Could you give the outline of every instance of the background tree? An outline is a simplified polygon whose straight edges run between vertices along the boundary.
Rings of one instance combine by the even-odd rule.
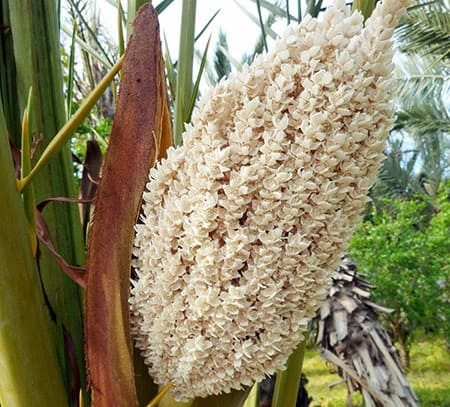
[[[402,20],[397,32],[398,44],[401,52],[397,56],[397,67],[399,79],[399,88],[396,102],[398,106],[396,121],[386,152],[387,157],[381,168],[379,181],[372,191],[371,197],[375,199],[379,196],[410,196],[419,193],[424,193],[435,197],[442,181],[449,176],[450,156],[450,118],[448,101],[450,94],[450,9],[448,1],[438,0],[433,2],[420,1],[416,6],[410,8],[409,12]]]
[[[448,233],[450,229],[448,191],[442,191],[442,206],[430,219],[428,201],[421,196],[413,200],[382,199],[383,209],[373,208],[368,217],[356,231],[350,245],[350,255],[368,276],[369,281],[376,285],[373,295],[375,300],[386,307],[394,309],[393,313],[384,317],[400,346],[400,356],[404,367],[409,368],[408,342],[414,329],[439,332],[448,336],[449,317],[448,308],[448,299],[444,293],[450,277],[450,262],[448,255],[450,248]]]
[[[446,219],[447,206],[445,185],[449,176],[450,140],[450,118],[448,106],[450,70],[450,10],[448,1],[439,0],[435,2],[418,2],[403,19],[397,31],[398,44],[401,51],[397,59],[399,82],[396,123],[388,141],[385,160],[380,170],[378,181],[371,191],[372,202],[368,207],[366,218],[352,241],[351,254],[361,268],[378,287],[375,294],[377,300],[396,309],[388,321],[399,342],[403,364],[408,365],[408,337],[416,326],[428,330],[436,330],[443,319],[448,318],[444,312],[445,296],[443,288],[448,280],[448,246],[445,240],[435,237],[449,231]],[[438,200],[439,189],[442,195]]]

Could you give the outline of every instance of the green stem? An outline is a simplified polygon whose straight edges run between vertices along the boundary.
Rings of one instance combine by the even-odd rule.
[[[127,22],[126,26],[127,34],[127,39],[128,41],[132,33],[133,27],[133,23],[135,19],[137,13],[140,7],[145,4],[149,2],[149,0],[128,0],[127,5]],[[118,2],[118,5],[120,5],[120,2]]]
[[[375,0],[355,0],[352,6],[352,10],[358,9],[363,15],[365,20],[370,17],[375,7]]]
[[[113,67],[95,88],[87,99],[82,104],[76,112],[64,125],[48,145],[35,165],[28,175],[17,182],[19,191],[22,191],[31,180],[36,173],[45,166],[54,155],[59,152],[82,121],[86,118],[90,111],[112,81],[117,72],[120,70],[123,62],[123,57],[118,60]]]
[[[33,105],[29,124],[31,133],[36,139],[33,165],[40,158],[48,145],[52,144],[54,151],[60,149],[58,154],[46,154],[53,149],[50,148],[37,166],[26,176],[28,180],[18,185],[22,189],[32,179],[35,203],[50,197],[64,196],[72,198],[76,196],[76,185],[70,146],[66,143],[53,139],[64,125],[66,118],[60,44],[60,28],[57,2],[53,0],[18,0],[10,1],[6,0],[10,14],[10,34],[14,39],[14,61],[17,78],[17,98],[12,105],[22,113],[26,107],[29,88],[33,88]],[[85,391],[87,385],[84,364],[83,321],[82,290],[60,270],[53,257],[45,247],[41,246],[41,255],[39,259],[40,280],[37,285],[42,284],[52,315],[53,338],[63,379],[68,394],[77,394],[80,386]],[[79,213],[76,206],[58,203],[46,207],[44,217],[58,252],[70,264],[80,265],[84,263],[84,244]],[[75,396],[69,400],[72,406],[76,405]],[[87,393],[84,393],[84,400],[88,399]],[[60,144],[55,150],[55,142]],[[46,405],[59,405],[56,403],[49,403]]]
[[[268,51],[268,47],[267,43],[266,34],[264,26],[264,22],[262,16],[260,1],[261,0],[256,0],[257,2],[257,7],[259,22],[261,30],[261,33],[265,51],[267,52]]]
[[[186,120],[188,107],[192,92],[192,71],[194,54],[195,30],[196,0],[183,0],[182,17],[180,36],[180,43],[178,65],[177,63],[178,72],[176,90],[174,129],[174,135],[175,145],[182,145],[182,134],[184,130],[184,124]]]
[[[30,133],[29,122],[30,124],[30,115],[32,95],[32,88],[30,88],[27,105],[23,115],[22,126],[21,158],[21,176],[25,176],[31,171],[31,156]],[[25,212],[28,220],[28,228],[30,241],[33,255],[35,255],[37,250],[36,228],[35,207],[35,199],[32,185],[31,185],[23,191],[23,199]]]
[[[118,37],[118,47],[119,57],[123,55],[125,51],[125,43],[122,20],[123,22],[122,10],[120,0],[117,0],[116,4],[117,12],[117,17]]]
[[[303,361],[306,347],[306,339],[300,343],[296,349],[291,355],[288,360],[286,370],[277,372],[275,387],[272,403],[272,407],[295,407],[300,384]]]
[[[258,389],[258,383],[255,383],[251,389],[250,393],[248,396],[248,397],[243,405],[243,407],[257,407],[258,405],[258,398],[259,394]]]
[[[27,232],[28,224],[21,197],[17,190],[13,164],[8,143],[8,136],[0,100],[0,172],[2,179],[2,197],[0,201],[0,271],[0,363],[1,370],[0,379],[0,405],[7,407],[33,406],[38,407],[59,406],[63,407],[68,405],[64,386],[59,368],[51,330],[49,317],[40,288],[36,266]]]

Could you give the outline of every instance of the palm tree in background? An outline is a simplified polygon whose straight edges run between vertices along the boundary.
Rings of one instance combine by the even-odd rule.
[[[402,20],[397,32],[398,45],[401,52],[398,56],[397,72],[400,78],[396,101],[399,108],[396,115],[396,123],[388,142],[387,157],[380,171],[380,179],[372,192],[372,196],[409,197],[418,193],[426,193],[431,196],[435,196],[443,180],[449,177],[450,160],[450,5],[448,0],[438,0],[434,2],[420,1],[417,5],[410,8],[409,12]]]

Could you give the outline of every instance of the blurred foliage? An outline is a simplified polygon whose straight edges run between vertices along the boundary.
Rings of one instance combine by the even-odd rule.
[[[446,0],[434,1],[421,1],[409,8],[409,12],[401,21],[396,33],[398,47],[401,52],[396,56],[398,81],[399,86],[396,92],[396,103],[397,109],[395,126],[388,147],[387,159],[383,164],[379,177],[384,185],[382,196],[410,196],[415,193],[425,193],[435,197],[442,181],[449,178],[450,164],[450,106],[448,102],[450,94],[450,5]],[[403,192],[398,188],[403,186]],[[401,180],[396,184],[395,179]]]
[[[228,51],[228,46],[227,42],[226,35],[221,29],[218,35],[218,40],[213,60],[215,71],[217,74],[216,82],[219,82],[223,77],[227,77],[231,72],[231,65],[224,51]]]
[[[81,124],[71,138],[71,149],[74,159],[74,170],[75,180],[78,186],[80,182],[83,170],[83,163],[85,163],[87,142],[94,139],[98,142],[103,156],[105,154],[112,125],[112,119],[105,117],[95,120],[91,120],[87,123]]]
[[[442,332],[450,339],[449,285],[450,281],[450,242],[448,238],[450,229],[450,209],[449,190],[442,189],[438,207],[432,205],[428,196],[419,194],[410,200],[381,198],[382,207],[373,207],[366,220],[361,223],[350,242],[350,254],[357,262],[362,271],[377,288],[373,294],[374,301],[395,310],[387,319],[390,326],[403,325],[407,332],[418,328],[428,331]]]
[[[397,32],[401,45],[401,49],[405,52],[414,54],[429,55],[433,55],[440,60],[450,59],[450,14],[449,3],[445,0],[438,0],[434,1],[420,1],[418,5],[409,9],[409,13],[404,16]]]

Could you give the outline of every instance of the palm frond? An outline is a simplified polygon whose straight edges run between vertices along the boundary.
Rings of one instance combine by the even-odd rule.
[[[274,4],[266,0],[260,0],[260,4],[261,6],[269,11],[269,13],[282,18],[286,18],[289,20],[297,20],[297,18],[291,14],[289,12],[289,7],[288,2],[285,2],[285,6],[284,8],[277,4]],[[255,3],[256,3],[256,0],[250,0]]]
[[[92,46],[85,41],[77,35],[74,38],[75,42],[79,45],[81,49],[94,58],[103,65],[106,69],[111,69],[113,65],[109,61],[103,54],[99,52]],[[62,32],[70,38],[72,37],[72,29],[68,27],[63,25],[61,28]]]
[[[402,162],[396,162],[395,156],[389,156],[383,163],[379,176],[381,183],[386,189],[378,187],[378,191],[383,193],[390,191],[397,195],[396,189],[413,192],[423,192],[427,185],[436,191],[449,170],[450,142],[450,120],[449,113],[444,106],[439,107],[432,103],[419,103],[404,110],[397,112],[394,130],[406,131],[408,135],[408,141],[418,153],[414,163],[405,162],[404,157]]]
[[[218,39],[214,54],[213,61],[214,69],[216,74],[217,82],[222,78],[229,75],[231,72],[231,65],[229,60],[227,56],[228,53],[224,52],[224,50],[228,51],[228,45],[226,35],[221,29],[218,35]]]
[[[306,0],[307,7],[306,10],[306,14],[309,14],[313,17],[317,17],[321,10],[323,0]]]
[[[414,133],[423,135],[439,133],[442,134],[446,133],[450,135],[450,120],[449,113],[444,109],[438,109],[434,106],[430,104],[417,105],[407,109],[401,110],[396,113],[396,122],[393,130],[399,130],[404,129],[408,130],[410,134]]]
[[[432,186],[434,191],[436,192],[443,178],[450,168],[450,138],[448,134],[430,134],[425,137],[417,134],[414,140],[420,151],[420,156],[423,163],[421,176],[422,180]]]
[[[215,48],[214,55],[211,60],[206,61],[204,68],[204,76],[209,86],[215,86],[223,77],[227,77],[232,71],[233,67],[239,71],[242,67],[241,63],[232,57],[229,51],[225,32],[219,30],[218,39]],[[203,55],[198,49],[195,53],[198,60],[201,60]]]
[[[257,6],[259,21],[262,35],[263,43],[264,41],[264,46],[266,53],[268,50],[267,41],[266,36],[265,29],[263,21],[262,16],[260,1],[259,0],[255,0],[257,1]]]
[[[210,18],[207,22],[202,28],[199,33],[195,35],[194,41],[197,42],[206,31],[207,29],[217,16],[219,13],[221,9],[218,9]]]
[[[73,0],[69,0],[71,11],[74,17],[79,20],[80,24],[79,25],[81,30],[86,30],[87,34],[86,34],[90,39],[82,38],[85,42],[92,44],[93,48],[99,52],[102,56],[102,57],[108,61],[108,67],[112,66],[114,63],[103,44],[99,41],[98,28],[97,24],[94,19],[94,26],[88,23],[86,17],[86,12],[83,5]]]
[[[383,197],[394,198],[407,197],[415,194],[424,192],[419,179],[414,172],[418,159],[419,155],[417,150],[405,150],[401,151],[396,151],[388,155],[384,161],[378,175],[378,180],[371,192],[371,197]]]
[[[188,105],[186,112],[186,117],[187,121],[190,121],[193,110],[195,106],[196,101],[200,95],[200,91],[199,90],[200,86],[200,82],[204,71],[207,59],[208,51],[211,37],[209,37],[204,50],[203,54],[201,54],[200,66],[198,72],[192,91],[191,98]]]
[[[238,1],[234,0],[235,4],[241,9],[243,13],[247,15],[249,18],[251,20],[264,31],[264,35],[269,35],[272,39],[276,39],[278,37],[277,33],[273,30],[271,28],[272,24],[268,23],[271,19],[275,20],[275,16],[273,14],[269,14],[269,16],[266,22],[261,27],[261,23],[257,16],[256,18],[253,13],[249,11],[244,7]]]
[[[450,79],[450,75],[440,74],[420,74],[418,75],[411,75],[398,80],[398,89],[396,95],[397,99],[401,101],[402,105],[409,106],[418,100],[433,99],[439,98],[442,91],[447,86]]]
[[[388,140],[388,147],[385,153],[386,157],[382,164],[378,174],[378,179],[371,191],[370,195],[374,199],[381,197],[396,198],[408,196],[412,194],[424,192],[416,175],[420,152],[416,147],[409,142],[405,146],[405,138],[392,136]]]
[[[256,55],[260,54],[265,51],[264,50],[264,42],[262,34],[261,34],[258,39],[253,50],[250,54],[244,54],[241,60],[243,65],[244,64],[246,63],[249,64],[252,62]],[[276,21],[276,17],[274,14],[270,14],[267,18],[266,22],[264,23],[267,31],[267,27],[271,27]]]
[[[398,38],[400,42],[401,50],[408,53],[415,53],[423,55],[434,55],[439,60],[450,60],[450,9],[445,1],[440,0],[421,7],[417,7],[411,10],[402,20],[397,31]]]

